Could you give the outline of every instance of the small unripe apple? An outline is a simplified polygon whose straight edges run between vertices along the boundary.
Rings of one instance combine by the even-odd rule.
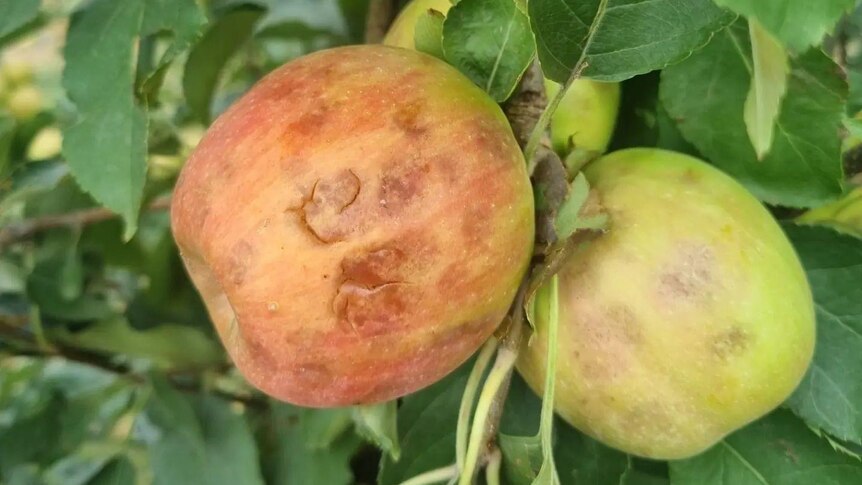
[[[6,101],[6,106],[9,112],[17,119],[21,121],[26,121],[32,119],[44,109],[45,105],[45,98],[42,92],[32,84],[28,84],[13,90],[9,95]]]
[[[61,153],[63,138],[61,130],[55,126],[49,126],[41,130],[33,137],[28,146],[26,154],[28,159],[33,160],[47,160],[56,157]]]
[[[321,51],[290,62],[262,79],[212,125],[182,170],[173,198],[172,228],[188,272],[204,300],[221,339],[238,368],[250,382],[271,396],[300,405],[320,407],[380,402],[410,393],[437,381],[460,365],[490,336],[508,310],[531,257],[534,234],[533,197],[522,154],[499,106],[453,67],[426,54],[383,46],[352,46]]]
[[[551,134],[554,149],[563,157],[573,149],[577,149],[587,152],[602,153],[606,151],[615,127],[620,101],[620,88],[618,83],[606,83],[583,79],[575,81],[565,95],[551,121]],[[384,44],[411,49],[415,48],[415,29],[418,19],[430,9],[446,14],[452,5],[451,0],[413,0],[404,7],[395,20],[384,39]],[[559,85],[547,79],[545,84],[548,97],[553,97],[559,90]]]
[[[679,459],[699,453],[721,440],[724,436],[776,408],[797,387],[811,361],[815,339],[815,319],[811,292],[803,269],[788,239],[766,209],[737,182],[708,164],[685,155],[657,149],[631,149],[610,154],[588,166],[585,173],[610,217],[609,231],[569,257],[560,273],[560,310],[555,409],[569,423],[606,444],[632,454],[655,459]],[[542,391],[547,354],[546,321],[538,317],[536,333],[524,347],[517,368],[534,390]],[[547,303],[539,300],[537,309],[545,308]]]
[[[0,77],[3,77],[12,87],[22,86],[31,82],[33,78],[33,66],[28,62],[23,61],[19,59],[7,59],[0,64]]]

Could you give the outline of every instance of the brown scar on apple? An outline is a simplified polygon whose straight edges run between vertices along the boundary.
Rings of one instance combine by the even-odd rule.
[[[345,240],[355,228],[352,220],[345,213],[357,200],[361,191],[361,180],[353,170],[345,169],[326,179],[318,179],[314,184],[309,194],[303,197],[303,201],[299,207],[288,207],[284,212],[296,212],[303,227],[319,242],[325,244],[331,244]]]
[[[621,305],[616,305],[600,312],[597,318],[590,318],[585,314],[580,334],[586,348],[596,348],[597,352],[587,352],[587,355],[592,355],[593,359],[582,359],[585,373],[607,379],[613,379],[623,374],[630,367],[632,350],[644,339],[635,314],[628,307]]]
[[[370,336],[386,333],[396,327],[407,307],[408,296],[404,287],[409,284],[405,281],[407,255],[397,248],[386,247],[344,258],[341,264],[342,281],[336,292],[332,306],[338,321],[344,328],[348,328],[361,336]]]
[[[423,111],[423,107],[420,101],[417,101],[400,108],[397,112],[394,113],[393,120],[396,126],[409,136],[420,136],[428,131],[428,127],[421,123],[420,116]]]
[[[733,356],[741,354],[748,348],[752,337],[744,330],[737,326],[735,326],[717,335],[712,342],[711,347],[713,354],[723,361]]]
[[[672,301],[692,301],[700,298],[708,293],[713,282],[713,274],[715,263],[715,257],[710,247],[702,245],[688,245],[680,248],[677,254],[677,259],[663,272],[658,276],[659,282],[658,291],[663,300]]]
[[[413,160],[404,161],[399,159],[391,164],[381,177],[379,192],[379,199],[384,208],[390,210],[396,210],[408,205],[417,198],[421,196],[426,183],[427,177],[432,170],[428,163],[419,164]]]
[[[229,262],[230,268],[230,280],[234,285],[239,286],[244,282],[248,267],[253,257],[253,249],[251,245],[248,241],[242,240],[233,245],[231,250]]]

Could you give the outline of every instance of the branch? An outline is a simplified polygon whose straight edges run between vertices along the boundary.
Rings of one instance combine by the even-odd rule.
[[[27,239],[38,233],[55,228],[83,226],[105,221],[120,217],[106,208],[91,208],[67,213],[44,216],[25,220],[0,229],[0,249],[12,243]],[[154,199],[145,210],[150,211],[169,210],[171,199],[169,195]]]
[[[394,19],[395,13],[395,0],[371,0],[369,5],[366,23],[365,42],[369,44],[381,43],[391,24]]]
[[[146,376],[136,372],[125,363],[117,361],[110,356],[89,350],[55,343],[46,348],[37,345],[32,334],[23,325],[19,319],[5,321],[0,320],[0,343],[6,339],[13,340],[14,355],[41,358],[59,358],[72,362],[98,368],[128,381],[135,386],[147,382]],[[177,389],[181,391],[195,393],[205,390],[202,380],[196,374],[202,369],[176,369],[165,371],[165,375],[170,383]],[[268,400],[263,396],[251,394],[238,394],[215,388],[207,391],[224,399],[241,403],[252,409],[260,410],[268,408]],[[229,369],[229,364],[214,370],[223,372]]]

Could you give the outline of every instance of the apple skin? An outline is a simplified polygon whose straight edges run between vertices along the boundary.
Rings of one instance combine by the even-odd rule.
[[[490,98],[452,67],[426,54],[384,46],[352,46],[320,51],[286,64],[261,80],[212,125],[182,170],[172,201],[172,228],[188,272],[204,300],[221,339],[238,368],[252,384],[276,398],[303,406],[326,407],[383,402],[428,386],[458,367],[491,335],[508,310],[531,257],[534,236],[533,195],[521,151],[501,110]]]
[[[601,154],[606,151],[614,131],[620,102],[620,87],[618,83],[609,83],[594,81],[587,79],[578,79],[572,85],[565,95],[552,119],[550,128],[553,147],[563,158],[574,148]],[[404,7],[396,18],[383,40],[384,44],[410,49],[414,49],[415,26],[420,16],[430,9],[446,14],[452,5],[450,0],[413,0]],[[546,79],[545,86],[549,99],[559,91],[559,85]]]
[[[632,454],[655,459],[681,459],[702,452],[728,434],[774,409],[796,388],[811,361],[815,340],[815,320],[811,292],[801,265],[789,241],[765,208],[738,183],[708,164],[685,155],[657,149],[632,149],[612,153],[588,166],[585,173],[610,216],[610,230],[565,261],[560,277],[560,310],[555,409],[569,423],[606,444]],[[537,318],[536,332],[522,350],[517,369],[536,392],[542,392],[548,347],[545,319]],[[537,308],[546,309],[547,302],[538,300]]]

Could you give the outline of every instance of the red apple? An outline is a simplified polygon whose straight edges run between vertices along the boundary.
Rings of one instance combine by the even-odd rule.
[[[354,46],[321,51],[291,62],[265,77],[213,124],[184,167],[174,193],[172,228],[187,268],[233,361],[250,382],[274,397],[300,405],[320,407],[380,402],[402,396],[435,382],[461,364],[489,337],[506,313],[529,261],[533,242],[533,197],[522,155],[500,107],[458,71],[433,57],[407,50],[381,46]]]

